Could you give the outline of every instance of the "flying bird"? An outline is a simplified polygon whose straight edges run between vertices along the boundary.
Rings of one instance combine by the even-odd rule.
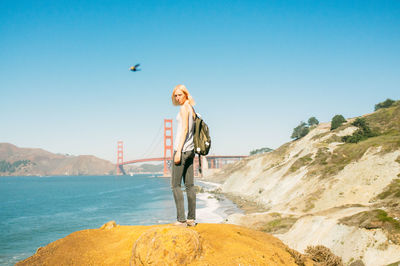
[[[139,64],[137,64],[134,66],[130,67],[130,70],[134,72],[138,71],[142,70],[137,68],[141,65]]]

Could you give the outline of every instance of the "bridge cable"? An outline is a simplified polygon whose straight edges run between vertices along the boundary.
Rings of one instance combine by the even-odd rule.
[[[162,131],[163,124],[162,122],[154,137],[151,143],[145,151],[141,157],[141,158],[145,158],[151,153],[148,151],[152,150],[151,151],[155,148],[153,147],[157,140],[158,139],[160,139],[160,134]]]
[[[152,151],[154,147],[154,145],[159,141],[156,141],[160,139],[160,133],[162,132],[161,128],[162,130],[162,126],[161,124],[159,128],[156,132],[156,134],[150,144],[145,151],[141,157],[142,158],[147,158],[145,157],[149,156],[151,150]]]
[[[159,155],[154,155],[155,152],[157,153],[155,154],[159,153],[160,149],[162,150],[163,148],[163,139],[161,138],[159,138],[159,140],[157,144],[153,146],[152,150],[150,150],[147,156],[156,157],[161,157],[164,155],[162,154],[161,156]],[[155,151],[159,151],[157,152]]]

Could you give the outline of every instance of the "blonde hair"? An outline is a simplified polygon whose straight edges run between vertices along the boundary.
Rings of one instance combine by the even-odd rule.
[[[178,89],[182,91],[185,95],[187,99],[188,100],[190,105],[193,106],[195,105],[195,102],[193,98],[188,91],[185,85],[179,84],[174,89],[171,96],[173,105],[175,105],[176,106],[180,104],[176,101],[174,94],[175,96],[175,93]]]

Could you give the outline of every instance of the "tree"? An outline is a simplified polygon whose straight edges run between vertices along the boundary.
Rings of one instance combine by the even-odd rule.
[[[274,150],[272,149],[267,147],[263,147],[265,148],[262,148],[250,151],[250,155],[253,155],[263,153],[270,152]]]
[[[319,123],[318,119],[315,117],[310,117],[308,120],[308,124],[309,126],[318,125]]]
[[[376,104],[374,108],[376,112],[379,109],[383,108],[387,108],[391,106],[395,101],[388,98],[389,99],[387,99],[383,102]]]
[[[337,128],[343,124],[343,123],[347,122],[345,118],[341,115],[336,115],[332,118],[331,125],[331,130],[333,130]]]
[[[292,132],[291,138],[296,139],[296,140],[301,138],[308,134],[309,132],[309,128],[305,122],[301,121],[299,125],[293,129],[293,134]]]

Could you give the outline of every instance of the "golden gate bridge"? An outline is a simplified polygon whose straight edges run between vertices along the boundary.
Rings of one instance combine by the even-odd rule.
[[[123,167],[125,165],[147,162],[163,161],[164,165],[163,172],[164,176],[171,176],[171,164],[173,153],[173,132],[172,119],[164,119],[164,156],[162,157],[143,158],[139,159],[124,161],[124,148],[123,141],[121,140],[117,142],[117,175],[125,175],[126,173]],[[208,169],[216,169],[220,168],[228,163],[239,160],[248,156],[234,155],[209,155],[205,156],[201,156],[202,166],[205,162]],[[198,156],[196,156],[194,162],[195,175],[198,175],[198,164],[199,166]]]

